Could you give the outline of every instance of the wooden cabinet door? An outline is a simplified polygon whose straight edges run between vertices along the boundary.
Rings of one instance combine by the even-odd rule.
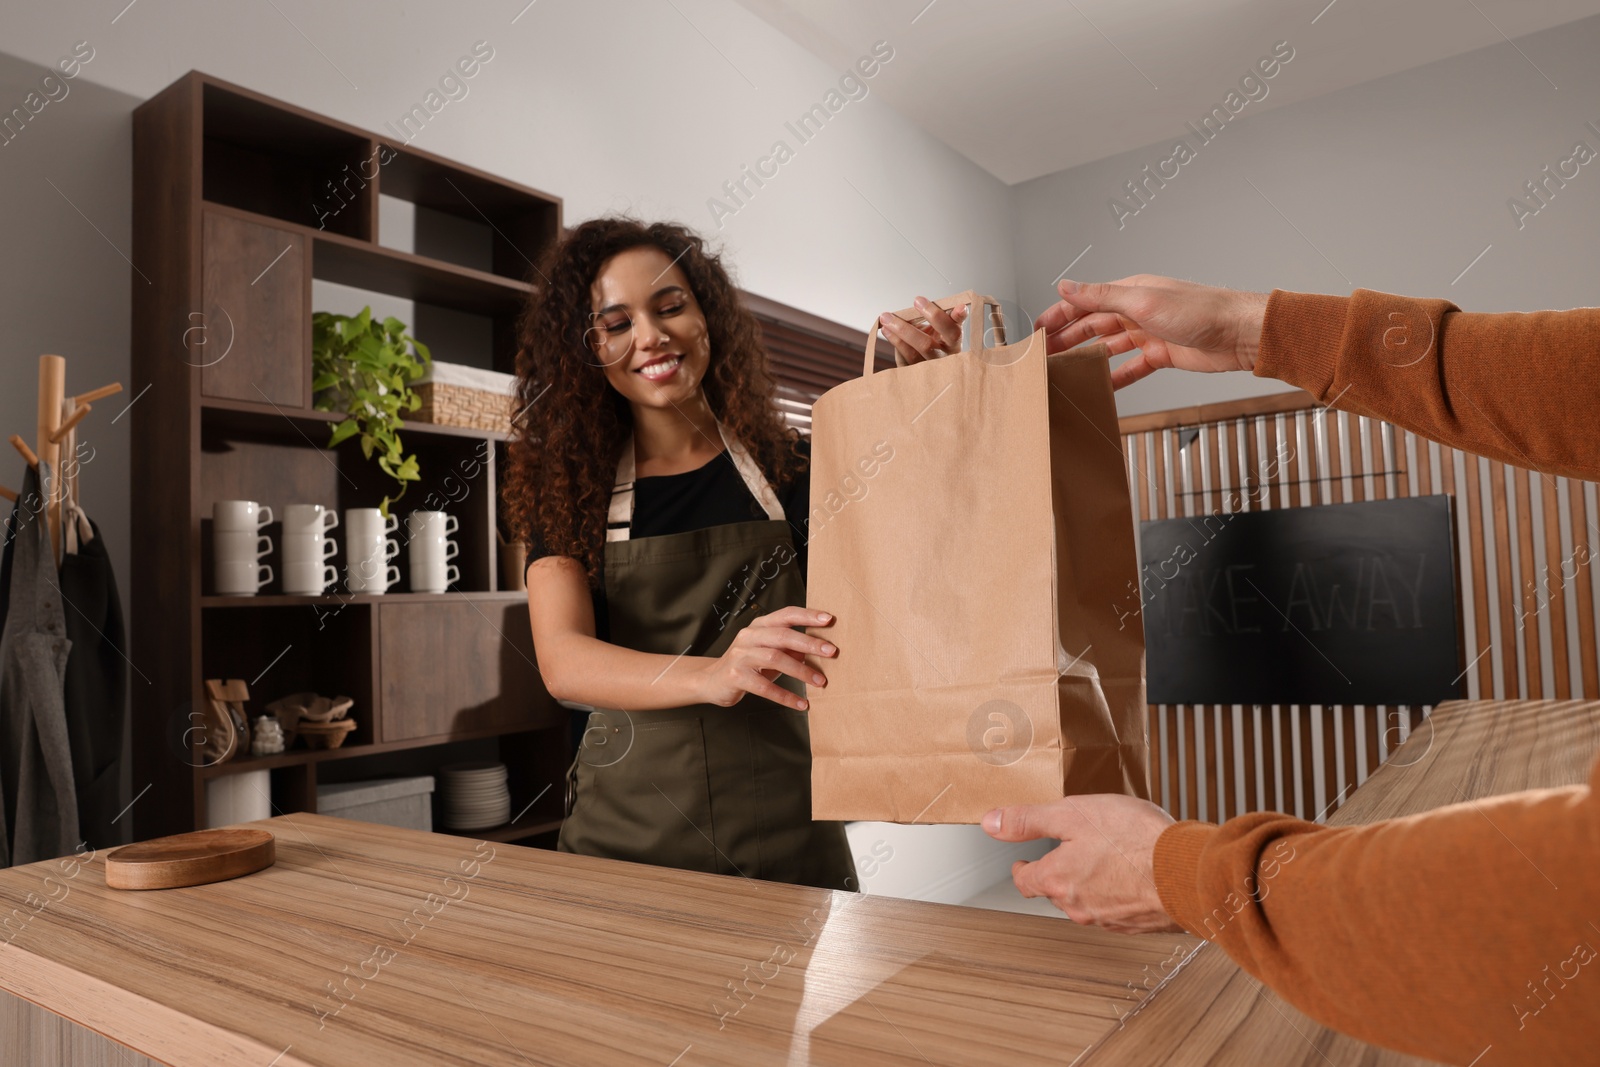
[[[527,605],[523,601],[453,599],[406,603],[400,601],[378,605],[379,627],[382,737],[385,742],[512,729],[533,729],[559,725],[565,713],[546,692],[535,665]]]
[[[204,212],[203,318],[191,314],[185,336],[186,360],[201,367],[201,391],[204,396],[274,404],[298,409],[310,407],[310,301],[308,247],[302,234],[213,211]]]

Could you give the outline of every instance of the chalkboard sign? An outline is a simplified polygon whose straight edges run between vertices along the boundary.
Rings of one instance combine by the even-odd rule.
[[[1141,596],[1146,648],[1149,703],[1239,704],[1430,704],[1463,695],[1452,498],[1439,496],[1213,515],[1141,523]]]

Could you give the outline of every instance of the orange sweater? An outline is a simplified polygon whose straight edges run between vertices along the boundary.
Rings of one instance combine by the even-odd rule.
[[[1251,813],[1218,826],[1188,820],[1166,829],[1154,848],[1155,881],[1165,910],[1190,933],[1215,940],[1237,963],[1315,1019],[1367,1041],[1448,1063],[1490,1065],[1600,1063],[1600,765],[1597,761],[1588,785],[1511,794],[1364,826],[1329,828],[1276,813]],[[1538,470],[1600,482],[1600,308],[1528,314],[1468,314],[1444,300],[1416,300],[1358,289],[1349,299],[1279,291],[1269,299],[1256,374],[1298,385],[1332,406],[1388,421],[1460,449]]]

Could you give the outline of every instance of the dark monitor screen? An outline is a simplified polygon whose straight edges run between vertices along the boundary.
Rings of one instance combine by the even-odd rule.
[[[1207,704],[1430,704],[1463,695],[1456,551],[1451,497],[1437,496],[1190,517],[1141,523],[1141,578],[1149,702]]]

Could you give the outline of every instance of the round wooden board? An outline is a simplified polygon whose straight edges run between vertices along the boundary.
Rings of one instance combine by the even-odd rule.
[[[105,865],[105,883],[111,889],[130,890],[162,889],[206,884],[236,878],[271,866],[275,860],[275,838],[270,832],[256,829],[229,828],[199,831],[155,839],[118,848],[108,854]]]

